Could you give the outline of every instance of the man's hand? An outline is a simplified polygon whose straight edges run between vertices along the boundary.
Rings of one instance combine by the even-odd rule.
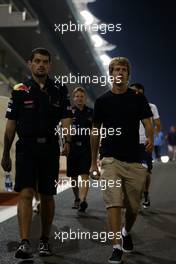
[[[4,147],[3,154],[1,162],[1,165],[4,170],[5,171],[10,172],[12,167],[12,162],[10,156],[10,152],[11,146],[13,142],[15,136],[16,130],[16,122],[17,121],[8,119],[6,124],[6,128],[4,138]]]
[[[1,162],[1,165],[4,171],[9,171],[7,172],[11,171],[12,166],[12,162],[9,154],[7,155],[3,155]]]
[[[70,143],[65,143],[62,151],[61,155],[65,156],[69,156],[68,155],[70,151]]]
[[[153,150],[153,141],[152,141],[148,138],[146,141],[145,145],[145,149],[146,151],[151,153]]]

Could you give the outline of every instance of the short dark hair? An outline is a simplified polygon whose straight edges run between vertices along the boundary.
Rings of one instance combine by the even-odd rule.
[[[143,94],[145,90],[143,85],[139,83],[132,83],[130,86],[130,87],[135,86],[136,88],[136,89],[144,91],[143,92]]]
[[[31,61],[32,61],[35,55],[35,54],[39,54],[43,55],[48,56],[49,60],[50,63],[51,59],[51,55],[49,51],[45,48],[41,47],[40,47],[33,49],[31,53],[30,60]]]

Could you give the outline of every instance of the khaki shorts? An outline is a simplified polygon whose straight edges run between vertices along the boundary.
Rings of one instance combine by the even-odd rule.
[[[146,179],[147,175],[148,175],[147,168],[143,167],[140,163],[130,163],[119,161],[112,157],[104,157],[101,162],[101,180],[106,181],[106,189],[102,190],[106,208],[115,207],[124,207],[129,209],[132,213],[137,213],[140,206],[141,197],[143,192]],[[114,185],[111,183],[114,182]]]

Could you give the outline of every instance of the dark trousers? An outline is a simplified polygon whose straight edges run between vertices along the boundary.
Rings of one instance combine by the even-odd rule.
[[[159,145],[155,145],[157,146],[154,146],[154,151],[156,159],[160,159],[161,155],[160,152],[161,154],[161,147]]]

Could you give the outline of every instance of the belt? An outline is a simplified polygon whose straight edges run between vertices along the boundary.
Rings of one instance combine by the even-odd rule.
[[[88,147],[86,148],[90,147],[90,143],[89,142],[75,141],[71,141],[71,146],[84,147]]]
[[[53,142],[57,142],[58,140],[58,138],[56,137],[38,137],[34,138],[20,138],[19,140],[22,142],[27,143],[31,143],[44,144]]]

